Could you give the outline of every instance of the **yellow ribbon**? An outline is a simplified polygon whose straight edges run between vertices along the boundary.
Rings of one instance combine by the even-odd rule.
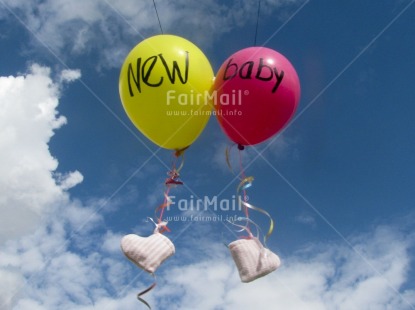
[[[239,184],[237,188],[237,193],[239,193],[242,189],[243,191],[252,186],[252,181],[253,183],[254,177],[252,176],[248,176],[250,177],[245,177]]]
[[[243,169],[241,164],[242,175],[244,178],[240,182],[237,188],[237,192],[240,204],[246,208],[245,210],[249,209],[254,210],[261,213],[265,215],[269,218],[270,222],[269,228],[267,233],[264,237],[264,245],[268,239],[272,233],[274,229],[274,222],[270,214],[265,210],[255,206],[246,202],[246,195],[245,190],[252,186],[254,178],[253,176],[244,177]],[[231,223],[241,228],[241,231],[246,230],[250,236],[253,236],[249,228],[249,223],[254,224],[258,231],[259,227],[254,221],[250,220],[247,212],[245,212],[246,217],[240,219],[246,220],[246,225],[244,226]],[[227,146],[225,150],[225,156],[227,165],[231,172],[235,174],[232,167],[230,160],[230,153],[232,148],[234,145],[233,143],[231,146]],[[239,145],[238,146],[239,151],[243,150],[243,146]],[[243,200],[241,197],[241,192],[243,192]]]
[[[225,156],[227,165],[231,172],[234,173],[230,162],[230,151],[233,146],[232,144],[229,148],[229,146],[226,147],[225,152]]]
[[[239,184],[237,188],[238,197],[239,199],[239,203],[243,205],[244,207],[261,213],[265,215],[269,218],[270,222],[269,228],[267,233],[264,238],[264,244],[266,244],[266,242],[272,233],[274,229],[274,222],[270,214],[266,211],[249,203],[242,199],[240,195],[240,191],[244,191],[248,188],[252,186],[252,183],[254,179],[251,175],[248,177],[244,178]],[[247,219],[257,227],[259,226],[252,221],[249,218],[247,215]],[[244,229],[246,229],[250,234],[250,231],[247,225],[246,225]],[[245,191],[243,194],[244,200],[245,198]]]

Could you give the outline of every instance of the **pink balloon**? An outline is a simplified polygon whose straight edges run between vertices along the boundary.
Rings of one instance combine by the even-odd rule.
[[[230,56],[222,65],[217,73],[212,90],[213,101],[219,123],[226,135],[234,142],[241,145],[253,145],[263,142],[277,133],[287,124],[294,114],[297,108],[300,96],[300,84],[298,76],[292,64],[281,54],[271,49],[263,47],[250,47],[239,51]]]

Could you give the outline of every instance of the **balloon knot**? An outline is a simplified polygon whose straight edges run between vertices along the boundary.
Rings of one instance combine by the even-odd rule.
[[[184,151],[188,149],[190,147],[188,146],[186,147],[185,147],[181,149],[176,150],[174,154],[174,156],[179,157],[183,155]]]
[[[238,148],[240,151],[244,150],[245,147],[243,145],[239,144],[238,143]]]

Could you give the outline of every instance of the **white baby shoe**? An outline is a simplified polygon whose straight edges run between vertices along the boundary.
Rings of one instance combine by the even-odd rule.
[[[254,237],[247,239],[239,239],[229,244],[229,248],[234,261],[238,270],[241,281],[247,283],[264,276],[276,270],[281,264],[279,257],[275,253],[264,247],[258,239]]]
[[[139,267],[150,273],[154,273],[156,270],[164,261],[175,253],[175,249],[174,245],[169,238],[158,232],[154,232],[153,234],[147,237],[141,237],[134,234],[130,234],[123,237],[121,241],[121,248],[126,257]]]

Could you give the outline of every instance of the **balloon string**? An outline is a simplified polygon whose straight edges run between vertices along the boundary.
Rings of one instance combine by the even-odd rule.
[[[177,150],[174,154],[175,158],[172,164],[171,170],[167,172],[168,177],[165,182],[166,189],[164,193],[164,203],[157,207],[155,211],[155,216],[157,220],[157,224],[152,218],[148,218],[154,223],[155,227],[154,233],[162,233],[170,230],[167,226],[167,222],[163,220],[164,210],[169,207],[172,202],[169,196],[170,189],[175,186],[184,184],[179,179],[179,171],[183,168],[184,162],[184,152],[188,148]],[[154,273],[150,274],[154,277],[154,281],[149,287],[137,294],[137,299],[148,307],[148,309],[152,309],[149,303],[140,296],[144,295],[153,289],[156,285],[156,277]],[[176,169],[177,162],[180,157],[181,161],[179,168]],[[160,212],[159,216],[156,215]]]
[[[250,237],[252,237],[252,233],[250,228],[250,224],[252,224],[257,228],[257,232],[260,230],[258,225],[253,221],[249,217],[249,209],[254,210],[261,213],[265,215],[269,218],[270,222],[267,234],[264,237],[264,245],[274,229],[274,222],[270,214],[266,211],[247,202],[249,198],[246,191],[252,185],[254,178],[253,176],[246,176],[245,171],[243,165],[242,155],[241,151],[245,148],[241,145],[238,145],[239,155],[240,176],[242,177],[240,182],[237,188],[237,193],[240,205],[244,207],[243,209],[245,217],[238,219],[246,221],[244,226],[232,223],[242,229],[239,231],[246,231]],[[232,167],[230,160],[230,152],[233,146],[233,145],[226,148],[225,152],[226,162],[228,166],[232,173],[234,173]]]
[[[242,161],[242,157],[240,156],[241,175],[244,177],[237,187],[237,191],[239,199],[239,204],[243,206],[245,214],[246,221],[245,230],[251,235],[250,227],[249,226],[251,222],[257,227],[259,226],[249,218],[249,209],[254,210],[263,214],[267,216],[270,222],[267,234],[264,237],[264,246],[272,233],[274,229],[274,222],[270,214],[266,211],[247,202],[248,201],[248,197],[245,190],[252,186],[253,181],[254,177],[250,176],[246,177],[243,168]],[[243,194],[241,199],[240,193],[242,192]]]
[[[257,19],[256,24],[255,33],[254,42],[254,46],[256,46],[257,38],[258,29],[259,21],[260,14],[261,0],[259,0],[258,3]]]
[[[161,205],[156,208],[155,213],[156,218],[159,224],[163,222],[164,210],[170,206],[172,202],[169,196],[170,189],[176,186],[184,184],[179,180],[180,176],[179,171],[183,168],[184,164],[184,152],[188,147],[175,151],[174,155],[175,157],[173,161],[171,170],[167,172],[168,177],[165,182],[166,189],[164,193],[164,201]],[[165,224],[160,232],[161,234],[165,231],[171,231]],[[181,160],[179,167],[180,168],[176,168],[177,163],[180,158]],[[159,215],[157,216],[158,211]]]
[[[173,169],[175,169],[177,172],[178,173],[180,172],[184,165],[184,153],[189,147],[188,145],[187,147],[177,150],[174,152],[175,160],[173,165]],[[175,166],[176,168],[177,161],[180,157],[181,158],[181,162],[179,166],[180,167],[176,169]]]
[[[242,180],[245,180],[246,178],[245,172],[243,166],[242,155],[242,151],[240,148],[238,153],[239,155],[239,164],[241,173]],[[252,179],[249,183],[250,185],[246,187],[243,187],[243,200],[245,203],[248,199],[248,197],[246,193],[246,188],[250,187],[252,183],[253,179],[253,177],[251,177]],[[245,207],[244,209],[245,217],[249,219],[249,215],[248,208]],[[240,191],[238,190],[237,190],[238,192]],[[249,223],[248,224],[249,226]]]
[[[234,174],[234,172],[232,166],[230,162],[230,153],[231,149],[234,145],[233,143],[230,147],[228,146],[226,147],[225,152],[225,156],[227,165],[230,171]]]
[[[225,157],[227,165],[230,171],[235,175],[235,173],[231,164],[230,155],[231,152],[233,147],[236,145],[234,144],[233,144],[229,146],[226,146],[225,151]],[[240,169],[242,172],[243,174],[244,172],[242,166],[241,152],[240,154],[239,152]],[[238,150],[240,151],[244,150],[244,146],[240,145],[238,145]],[[243,178],[238,177],[241,179]]]
[[[250,220],[249,215],[247,204],[248,197],[246,193],[246,189],[251,186],[252,182],[254,178],[251,176],[249,177],[245,177],[239,184],[237,188],[238,200],[238,205],[243,206],[243,211],[245,215],[246,223],[243,230],[246,230],[249,235],[251,236],[252,234],[249,226],[252,221]],[[241,196],[241,191],[242,193],[242,199]]]
[[[242,179],[246,178],[245,177],[245,172],[243,166],[242,156],[242,152],[240,149],[238,153],[239,155],[239,163]]]
[[[274,229],[274,222],[270,214],[266,211],[265,210],[258,207],[256,207],[250,204],[245,201],[242,201],[240,198],[240,202],[245,208],[254,210],[263,214],[267,216],[268,217],[270,222],[267,234],[264,237],[264,244],[265,246],[268,239],[272,233]],[[249,226],[247,230],[248,232],[249,230]]]
[[[137,299],[141,302],[145,304],[150,310],[151,308],[151,307],[148,302],[144,300],[141,296],[151,291],[156,285],[156,277],[154,273],[150,274],[153,276],[154,280],[154,281],[149,287],[142,291],[137,294]]]
[[[163,31],[161,23],[158,12],[156,5],[155,0],[153,0],[153,3],[156,14],[158,21],[161,33],[162,34],[164,34]]]
[[[240,170],[239,179],[242,181],[246,179],[245,172],[242,163],[242,155],[241,151],[244,150],[244,146],[240,145],[238,145],[239,154],[239,166]],[[234,174],[236,174],[235,173],[232,167],[230,159],[230,155],[232,148],[235,144],[230,145],[232,146],[227,146],[225,150],[225,156],[227,165],[230,171]],[[248,197],[245,190],[248,187],[242,188],[243,192],[243,197],[244,201],[248,201]],[[245,218],[249,219],[249,215],[248,208],[244,207],[244,210]],[[246,229],[249,234],[249,222],[247,222],[247,226]],[[237,192],[239,196],[240,189],[239,185],[237,191]],[[254,179],[251,176],[252,180]]]

